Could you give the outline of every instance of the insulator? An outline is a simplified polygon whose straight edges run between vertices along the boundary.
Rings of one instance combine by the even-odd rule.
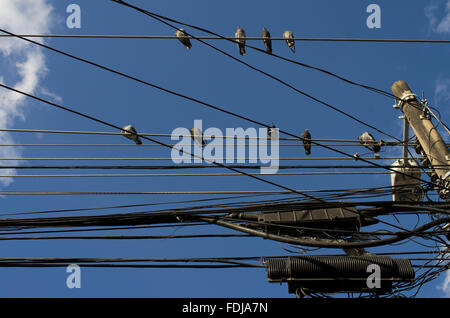
[[[423,198],[423,194],[415,192],[415,187],[420,187],[421,183],[421,172],[418,165],[416,161],[412,159],[407,159],[406,163],[403,159],[395,161],[392,165],[392,170],[396,171],[391,173],[391,185],[394,187],[393,192],[393,201],[407,201],[420,202]]]

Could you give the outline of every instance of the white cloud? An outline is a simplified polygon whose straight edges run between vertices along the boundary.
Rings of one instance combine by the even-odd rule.
[[[40,93],[44,96],[49,98],[51,100],[58,103],[62,103],[63,100],[62,97],[50,91],[46,88],[45,87],[41,87],[40,89]]]
[[[433,102],[430,106],[435,106],[440,112],[442,122],[446,123],[448,122],[448,118],[450,114],[449,108],[450,102],[450,78],[447,78],[441,75],[435,82],[434,98]],[[443,138],[445,142],[450,142],[450,135],[440,124],[438,127],[438,131]]]
[[[33,94],[37,89],[41,80],[45,75],[47,71],[44,54],[39,47],[23,40],[10,37],[12,38],[2,38],[0,42],[0,52],[2,67],[2,77],[0,77],[0,82],[31,94]],[[0,28],[18,34],[44,34],[50,32],[52,21],[52,6],[48,4],[48,0],[1,0],[0,5]],[[23,108],[26,101],[25,96],[0,88],[0,128],[10,128],[16,119],[24,119],[24,115]],[[1,161],[1,157],[20,157],[20,151],[14,147],[0,147],[0,164],[7,164]],[[13,137],[9,134],[4,132],[0,134],[0,144],[9,144],[14,143]],[[12,178],[0,178],[0,184],[6,186],[12,182]],[[8,170],[1,173],[10,175],[15,174],[15,170]],[[9,165],[18,164],[8,160]],[[9,76],[6,74],[14,74]]]
[[[445,297],[450,297],[450,270],[447,270],[446,273],[444,281],[442,284],[443,285],[438,286],[438,289],[442,290],[444,293]]]
[[[435,97],[435,101],[438,105],[441,103],[446,103],[450,102],[450,78],[446,78],[440,77],[436,82],[435,90],[435,94],[434,99]],[[443,109],[445,105],[442,105]]]
[[[430,3],[425,9],[425,14],[429,22],[430,27],[434,32],[443,34],[446,33],[450,33],[450,0],[444,1],[435,1]]]

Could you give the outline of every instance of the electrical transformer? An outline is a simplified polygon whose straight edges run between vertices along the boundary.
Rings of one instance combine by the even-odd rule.
[[[421,190],[421,172],[418,163],[413,159],[401,159],[396,161],[392,165],[392,170],[395,170],[397,172],[391,172],[391,184],[393,187],[393,201],[409,201],[418,202],[423,200],[423,194]]]

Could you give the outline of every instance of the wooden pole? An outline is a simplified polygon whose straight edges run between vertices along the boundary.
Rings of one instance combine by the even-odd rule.
[[[432,123],[430,119],[425,116],[421,105],[416,98],[405,81],[399,80],[392,85],[392,92],[400,102],[401,109],[406,117],[421,145],[432,167],[436,165],[450,165],[450,152],[442,138]],[[447,185],[450,178],[450,167],[439,167],[433,169],[439,178]],[[447,194],[450,191],[446,190]]]

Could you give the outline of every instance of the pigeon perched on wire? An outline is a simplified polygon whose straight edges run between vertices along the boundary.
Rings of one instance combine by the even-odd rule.
[[[246,35],[244,30],[239,26],[238,27],[235,34],[236,41],[239,49],[240,55],[244,55],[246,53],[245,49]]]
[[[267,135],[269,139],[274,140],[278,139],[278,131],[277,127],[273,124],[272,123],[272,127],[268,127],[267,130]]]
[[[136,144],[137,145],[141,145],[142,143],[142,142],[137,134],[136,130],[132,125],[128,125],[124,127],[123,127],[121,132],[123,136],[129,139],[134,141]]]
[[[284,38],[288,46],[291,50],[294,54],[295,52],[295,44],[294,37],[292,31],[288,30],[285,30],[283,34],[283,38]]]
[[[366,148],[374,152],[374,153],[378,153],[381,149],[382,141],[378,142],[377,143],[375,139],[369,132],[365,132],[359,136],[358,139],[361,145],[362,145]]]
[[[362,256],[366,255],[367,256],[372,254],[368,252],[363,248],[343,248],[343,249],[349,257],[350,256]]]
[[[272,45],[270,32],[264,27],[262,33],[261,38],[262,36],[263,42],[266,48],[266,52],[270,53],[271,55],[272,51]]]
[[[190,41],[189,37],[186,32],[183,28],[177,29],[175,34],[179,41],[189,50],[192,46],[192,45]]]
[[[203,147],[207,144],[205,143],[202,132],[198,127],[195,127],[190,129],[191,136],[194,141],[194,142]]]
[[[305,129],[301,135],[302,140],[306,155],[310,155],[311,153],[311,135],[308,129]]]

